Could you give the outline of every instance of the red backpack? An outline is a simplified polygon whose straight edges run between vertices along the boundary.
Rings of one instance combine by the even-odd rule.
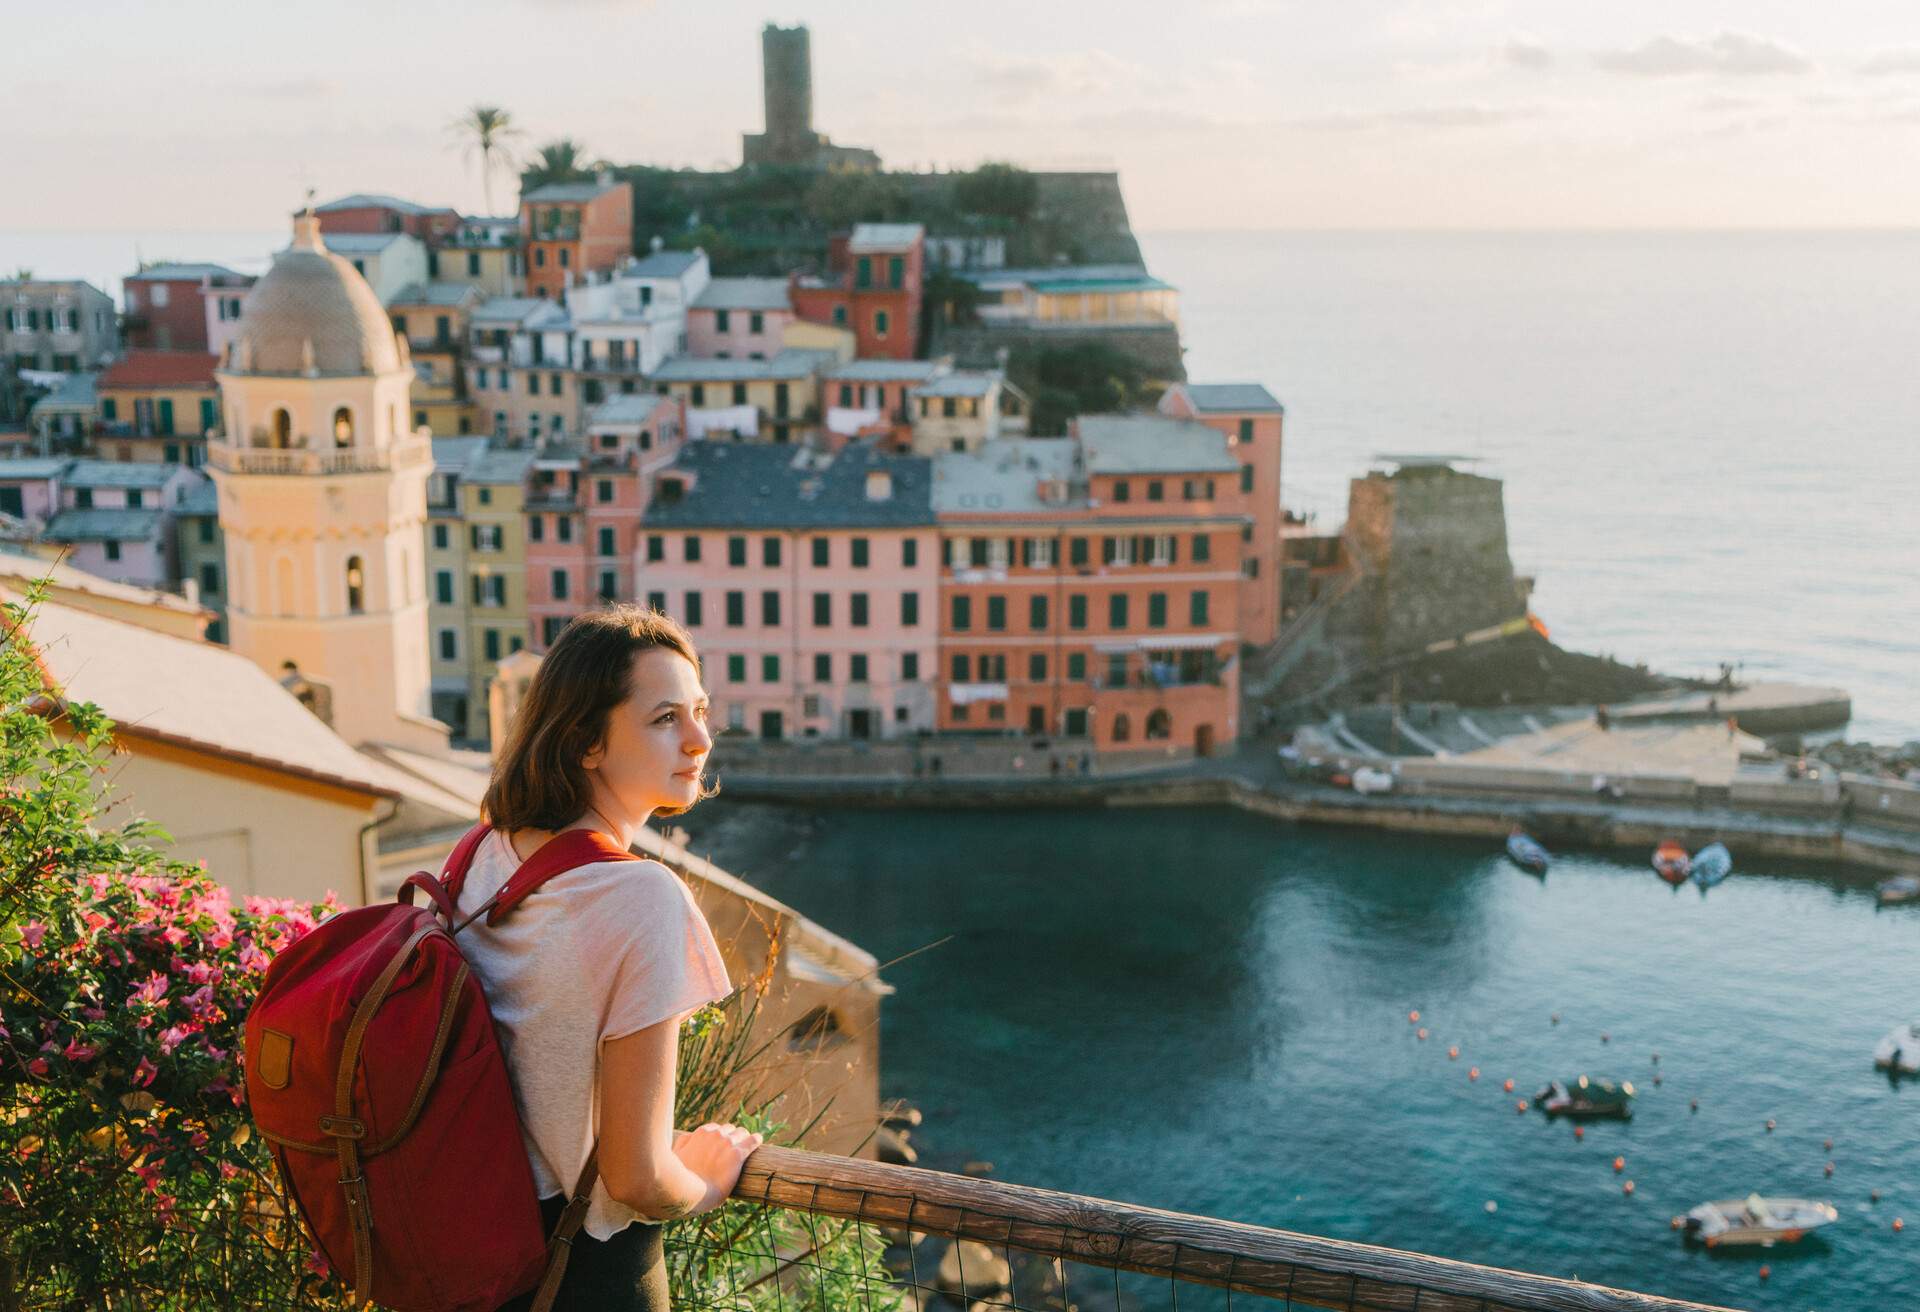
[[[534,1309],[545,1312],[556,1293],[597,1176],[597,1150],[590,1155],[551,1237],[545,1235],[508,1073],[481,986],[459,951],[453,936],[483,913],[492,926],[550,878],[584,864],[636,858],[598,830],[564,830],[523,863],[492,900],[462,921],[455,906],[476,850],[491,830],[481,823],[457,843],[438,880],[421,871],[409,877],[395,902],[337,914],[281,954],[271,965],[245,1024],[245,1075],[250,1111],[313,1238],[334,1272],[351,1277],[356,1298],[407,1312],[468,1312],[492,1308],[538,1285]],[[434,910],[412,906],[414,890],[426,892]]]

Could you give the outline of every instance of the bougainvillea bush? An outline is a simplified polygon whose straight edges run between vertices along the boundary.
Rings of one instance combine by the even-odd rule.
[[[29,640],[33,593],[23,605],[5,605],[0,653],[0,1057],[0,1307],[171,1308],[326,1306],[336,1300],[296,1225],[289,1222],[271,1161],[248,1127],[241,1070],[241,1024],[260,976],[275,953],[311,927],[330,908],[232,896],[198,869],[163,855],[164,833],[137,819],[111,828],[102,812],[102,775],[112,759],[111,725],[95,707],[65,704],[47,685]]]

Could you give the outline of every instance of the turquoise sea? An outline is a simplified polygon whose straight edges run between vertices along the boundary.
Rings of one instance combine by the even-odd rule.
[[[888,961],[947,940],[884,969],[883,1095],[909,1098],[928,1114],[914,1140],[928,1166],[991,1160],[995,1178],[1741,1307],[1832,1310],[1910,1307],[1920,1260],[1920,1084],[1895,1085],[1871,1067],[1871,1048],[1894,1024],[1920,1014],[1920,908],[1876,911],[1870,879],[1784,864],[1746,865],[1712,894],[1666,887],[1644,864],[1582,854],[1563,856],[1543,883],[1512,869],[1490,843],[1287,826],[1221,810],[816,813],[801,849],[745,877]],[[1686,1248],[1668,1220],[1699,1202],[1756,1191],[1832,1199],[1842,1220],[1796,1248],[1727,1256]],[[1640,1093],[1631,1123],[1593,1123],[1577,1143],[1568,1124],[1514,1109],[1551,1077],[1631,1079]],[[724,796],[686,818],[696,833],[728,807]]]

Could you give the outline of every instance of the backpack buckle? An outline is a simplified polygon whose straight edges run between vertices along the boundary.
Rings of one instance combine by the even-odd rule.
[[[357,1140],[364,1138],[366,1131],[365,1123],[358,1118],[333,1115],[321,1115],[318,1122],[320,1131],[326,1135]]]

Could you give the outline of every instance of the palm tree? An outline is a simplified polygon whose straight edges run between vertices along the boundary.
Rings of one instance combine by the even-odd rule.
[[[584,146],[570,138],[561,138],[540,147],[534,160],[522,174],[522,187],[523,191],[558,182],[570,181],[586,177],[604,166],[601,162],[590,160]]]
[[[475,104],[449,126],[451,131],[460,138],[469,160],[476,151],[481,159],[483,191],[489,216],[493,213],[491,194],[491,176],[496,169],[511,169],[514,164],[511,142],[524,134],[513,124],[509,110],[493,105]]]

